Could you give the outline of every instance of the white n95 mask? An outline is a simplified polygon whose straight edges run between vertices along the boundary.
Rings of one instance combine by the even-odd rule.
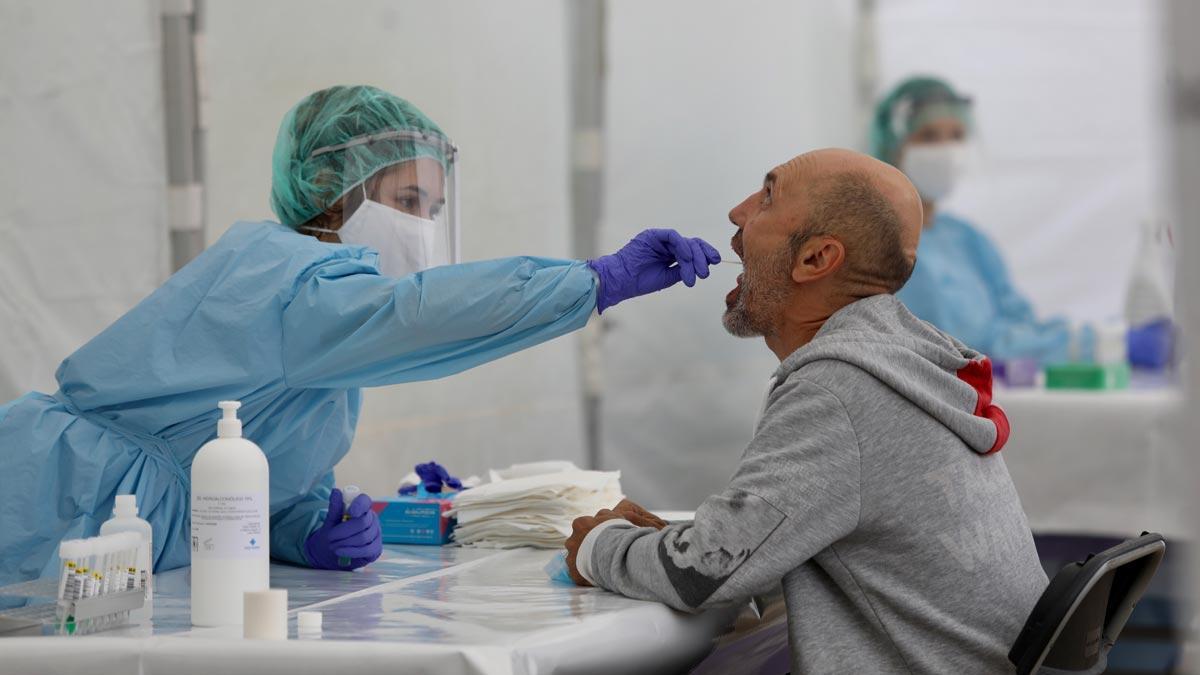
[[[930,202],[938,201],[950,193],[966,169],[968,154],[967,145],[962,142],[943,142],[937,143],[908,145],[904,150],[900,168],[915,186],[923,199]]]
[[[363,202],[337,233],[343,243],[370,246],[379,252],[379,268],[382,274],[397,278],[449,263],[444,248],[436,245],[439,235],[437,222],[415,216],[368,199]]]

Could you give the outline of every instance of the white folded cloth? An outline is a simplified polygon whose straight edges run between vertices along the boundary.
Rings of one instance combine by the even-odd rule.
[[[524,546],[554,548],[561,547],[571,532],[571,523],[577,517],[615,506],[622,498],[618,472],[584,471],[569,462],[540,462],[533,464],[515,465],[507,469],[491,472],[492,482],[464,491],[456,496],[450,514],[456,517],[458,523],[452,535],[455,541],[463,545],[491,548],[510,548]]]

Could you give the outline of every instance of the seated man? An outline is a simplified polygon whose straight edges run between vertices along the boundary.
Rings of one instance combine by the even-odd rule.
[[[726,299],[725,328],[737,337],[761,336],[780,361],[755,433],[728,488],[702,502],[693,522],[666,526],[631,504],[577,520],[566,548],[574,580],[688,611],[742,601],[782,583],[786,600],[793,673],[991,673],[1012,670],[1005,656],[1046,583],[1018,497],[999,452],[1009,433],[1004,411],[991,403],[991,364],[986,358],[912,315],[894,296],[912,271],[923,217],[919,194],[899,170],[864,155],[837,149],[804,154],[769,172],[762,188],[732,210],[733,249],[744,261],[745,271]]]

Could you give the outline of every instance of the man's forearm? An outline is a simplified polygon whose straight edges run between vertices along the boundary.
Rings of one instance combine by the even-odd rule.
[[[581,545],[576,561],[579,573],[593,585],[633,598],[660,602],[680,611],[696,611],[700,608],[685,603],[669,580],[656,552],[670,528],[660,531],[647,527],[640,528],[623,520],[611,520],[602,523],[590,532]]]
[[[591,585],[604,587],[597,583],[592,571],[591,558],[595,544],[600,534],[611,527],[634,528],[633,524],[623,519],[614,519],[604,521],[591,530],[580,545],[576,559],[576,569]]]

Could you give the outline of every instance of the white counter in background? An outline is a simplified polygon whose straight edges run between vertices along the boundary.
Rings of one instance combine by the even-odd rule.
[[[1170,537],[1190,533],[1179,497],[1200,484],[1185,453],[1198,451],[1200,443],[1181,448],[1171,437],[1167,425],[1182,412],[1183,400],[1178,390],[1166,388],[1100,392],[997,388],[994,397],[1009,416],[1013,434],[1002,453],[1035,532],[1096,534],[1132,537],[1144,530],[1158,531]]]

